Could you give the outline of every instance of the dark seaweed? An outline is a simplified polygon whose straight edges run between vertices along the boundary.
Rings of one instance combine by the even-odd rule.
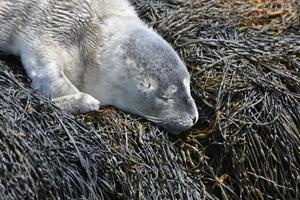
[[[137,0],[133,2],[142,18],[161,33],[174,47],[185,61],[192,75],[192,91],[198,105],[200,116],[198,124],[185,136],[175,138],[143,119],[108,108],[87,115],[73,116],[60,110],[48,99],[40,96],[30,88],[29,82],[18,63],[3,57],[0,66],[0,199],[156,199],[300,199],[300,35],[297,29],[297,18],[289,25],[282,26],[279,33],[264,28],[250,27],[244,29],[245,23],[237,23],[237,19],[244,20],[236,11],[234,16],[227,13],[226,7],[216,1],[178,1]],[[250,9],[247,4],[235,9]]]

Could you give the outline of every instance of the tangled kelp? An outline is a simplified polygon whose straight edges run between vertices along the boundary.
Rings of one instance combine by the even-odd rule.
[[[285,32],[280,35],[269,33],[259,33],[255,31],[240,32],[238,24],[231,24],[218,8],[213,1],[146,1],[138,0],[134,2],[142,17],[170,41],[185,60],[192,74],[192,90],[201,114],[199,122],[189,135],[182,139],[170,137],[154,125],[142,119],[107,108],[97,112],[75,117],[61,111],[47,99],[41,97],[30,89],[28,82],[21,71],[12,72],[4,63],[1,64],[0,73],[0,194],[3,199],[219,199],[299,199],[300,177],[300,134],[300,35],[292,32]]]
[[[225,15],[228,20],[232,23],[238,24],[241,29],[253,28],[257,30],[264,31],[272,31],[281,32],[289,28],[294,29],[300,30],[300,2],[297,0],[245,0],[241,1],[235,0],[226,0],[215,4],[216,8],[216,12],[222,12],[223,16]]]

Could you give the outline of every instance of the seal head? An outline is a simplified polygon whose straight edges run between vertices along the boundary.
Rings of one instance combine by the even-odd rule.
[[[101,87],[106,86],[107,91],[105,93],[110,95],[103,98],[103,94],[99,96],[101,103],[107,102],[120,109],[128,112],[140,115],[164,128],[168,131],[174,134],[178,134],[188,129],[198,121],[198,112],[194,101],[190,93],[190,76],[186,67],[172,47],[155,32],[151,29],[147,28],[137,28],[129,31],[128,37],[118,40],[113,40],[111,44],[115,48],[104,48],[111,50],[102,53],[102,65],[110,65],[103,68],[110,69],[110,72],[104,72],[109,75],[105,79],[106,84],[101,83]]]

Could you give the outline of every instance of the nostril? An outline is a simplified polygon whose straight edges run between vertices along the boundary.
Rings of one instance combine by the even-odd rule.
[[[199,119],[197,117],[193,117],[192,120],[194,125],[197,121]]]

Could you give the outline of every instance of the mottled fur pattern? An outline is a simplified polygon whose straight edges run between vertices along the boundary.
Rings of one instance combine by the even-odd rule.
[[[52,97],[59,107],[73,113],[82,113],[99,109],[100,105],[112,105],[123,110],[140,115],[164,127],[174,133],[178,133],[192,126],[198,118],[198,112],[190,93],[189,85],[190,77],[185,66],[171,46],[166,42],[155,32],[140,20],[132,6],[125,0],[26,0],[1,0],[0,5],[0,48],[3,52],[20,56],[26,72],[32,81],[32,86],[43,95]]]

